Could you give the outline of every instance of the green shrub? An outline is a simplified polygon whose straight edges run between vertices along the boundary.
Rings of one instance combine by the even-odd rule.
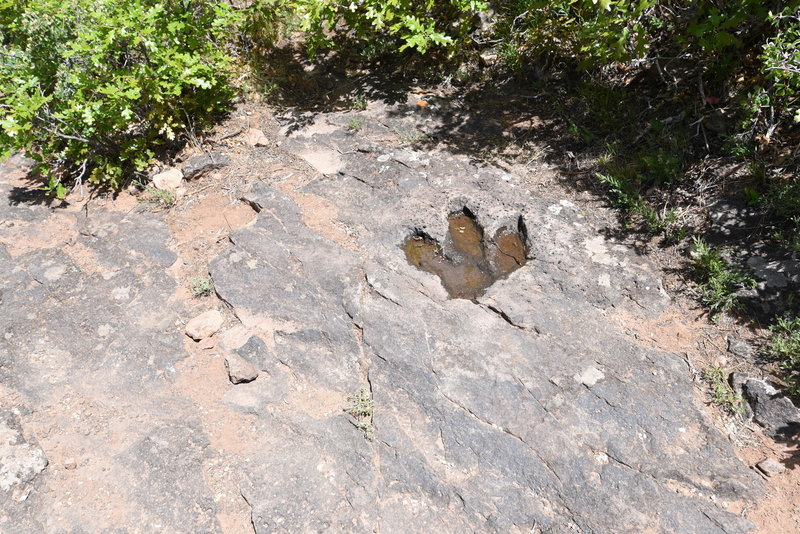
[[[68,183],[85,179],[93,183],[118,187],[128,173],[145,169],[158,147],[166,145],[190,127],[202,126],[233,94],[228,82],[233,60],[224,48],[224,40],[241,16],[227,2],[210,0],[8,0],[0,4],[0,38],[3,44],[0,65],[0,155],[21,149],[40,162],[40,169],[49,180],[48,189],[63,197]]]
[[[775,36],[767,41],[764,47],[762,57],[764,74],[772,83],[772,91],[781,107],[785,107],[795,122],[800,122],[800,66],[800,13],[788,8],[781,13],[770,17],[770,21],[778,30]]]
[[[779,359],[779,365],[785,373],[784,378],[790,391],[794,394],[800,394],[800,317],[783,317],[770,329],[771,337],[769,348],[771,353]]]
[[[341,2],[334,0],[293,0],[289,3],[302,19],[302,29],[307,33],[306,37],[312,51],[330,45],[330,37],[335,34],[338,25],[343,22],[352,41],[363,43],[374,43],[386,38],[394,39],[400,52],[409,48],[423,53],[432,47],[449,47],[463,41],[472,30],[476,14],[488,7],[483,0],[423,0],[419,1],[405,0],[361,0],[357,2]]]
[[[684,230],[679,226],[677,213],[673,210],[669,210],[661,215],[655,210],[649,202],[638,193],[637,189],[629,179],[623,176],[597,173],[596,177],[608,187],[609,199],[612,205],[620,210],[620,215],[627,226],[635,217],[646,232],[654,235],[664,232],[666,237],[671,241],[683,239]]]
[[[645,55],[648,41],[648,19],[644,15],[648,8],[656,4],[656,0],[624,1],[596,0],[513,0],[502,4],[496,30],[499,38],[503,40],[504,58],[513,58],[512,69],[521,65],[520,55],[541,62],[565,61],[581,69]],[[509,53],[509,49],[513,49],[515,53]]]

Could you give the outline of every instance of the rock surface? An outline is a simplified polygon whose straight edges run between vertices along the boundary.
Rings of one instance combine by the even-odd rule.
[[[0,471],[27,482],[27,489],[21,486],[0,492],[0,531],[9,533],[172,532],[221,532],[216,514],[223,501],[216,502],[210,485],[214,478],[204,479],[204,464],[219,455],[208,450],[209,440],[190,399],[175,389],[178,363],[186,357],[183,334],[175,319],[187,314],[180,302],[169,298],[178,287],[166,271],[178,258],[167,246],[170,236],[163,214],[147,212],[133,200],[132,205],[96,204],[85,212],[28,200],[26,173],[29,164],[17,157],[0,165],[0,245],[0,407],[15,407],[20,425],[0,417],[0,448],[10,446],[14,458],[27,458],[23,463],[6,463],[7,450],[0,451]],[[67,470],[73,458],[78,469]],[[45,456],[51,463],[42,472]]]
[[[405,139],[431,128],[402,109],[365,122],[358,135],[348,130],[346,113],[325,116],[287,137],[282,145],[298,157],[330,163],[305,181],[281,182],[294,173],[254,172],[246,201],[260,213],[251,225],[230,233],[230,243],[209,265],[216,291],[236,317],[221,343],[261,371],[257,380],[231,386],[221,358],[186,338],[179,319],[194,314],[175,295],[180,284],[169,274],[177,258],[164,216],[126,207],[58,211],[19,195],[22,177],[0,171],[0,220],[14,223],[0,225],[0,326],[0,402],[19,406],[21,425],[58,469],[45,469],[28,483],[42,487],[2,508],[2,528],[12,532],[349,532],[745,533],[753,526],[725,505],[759,498],[763,480],[735,458],[729,441],[707,420],[692,384],[692,373],[681,356],[637,343],[609,315],[625,313],[634,318],[659,316],[671,306],[655,270],[631,249],[606,237],[608,228],[567,199],[534,194],[514,174],[443,151],[424,152],[403,146],[385,148],[381,141],[402,132]],[[410,235],[429,235],[449,254],[448,215],[467,208],[489,239],[507,226],[524,229],[528,262],[472,300],[450,299],[438,277],[409,265],[400,246]],[[371,409],[356,420],[347,404],[357,390],[371,395]],[[72,456],[79,468],[60,469]],[[231,524],[245,510],[247,521]]]
[[[32,482],[39,473],[44,470],[48,463],[41,448],[25,439],[18,417],[12,412],[3,410],[0,414],[0,462],[0,492],[6,494],[14,488],[23,487]]]
[[[221,151],[212,151],[210,153],[190,158],[182,165],[183,176],[187,179],[197,179],[205,174],[228,166],[231,162],[230,158]]]
[[[536,197],[522,190],[515,177],[495,168],[473,166],[463,157],[405,149],[387,150],[369,143],[369,135],[386,135],[394,124],[364,126],[364,139],[347,134],[344,116],[328,115],[319,129],[300,130],[282,145],[308,161],[308,153],[341,155],[333,176],[327,167],[292,197],[261,181],[244,198],[261,213],[254,225],[231,234],[232,246],[210,264],[217,291],[246,327],[259,332],[270,349],[259,364],[275,382],[288,372],[304,391],[343,398],[368,384],[374,398],[374,442],[340,413],[321,418],[295,408],[291,415],[280,407],[286,400],[266,384],[238,394],[233,404],[281,432],[286,438],[264,449],[242,488],[256,532],[341,530],[403,532],[523,532],[747,532],[750,522],[719,507],[718,500],[752,499],[760,493],[760,481],[734,457],[728,440],[711,427],[692,400],[691,374],[682,357],[633,344],[602,317],[613,308],[657,314],[670,304],[654,271],[630,250],[604,238],[592,220],[566,200]],[[467,207],[490,237],[501,227],[522,222],[528,233],[528,264],[493,285],[477,300],[450,299],[437,277],[409,266],[400,247],[410,235],[423,233],[446,245],[447,215]],[[336,205],[336,217],[327,224],[308,216],[299,202],[310,197]]]
[[[763,426],[767,434],[773,437],[792,438],[800,434],[800,411],[794,405],[790,399],[776,389],[773,385],[766,381],[750,378],[744,384],[744,393],[752,408],[754,421]]]
[[[224,324],[224,317],[218,310],[209,310],[191,319],[186,325],[185,330],[186,335],[197,341],[207,338],[215,334]]]

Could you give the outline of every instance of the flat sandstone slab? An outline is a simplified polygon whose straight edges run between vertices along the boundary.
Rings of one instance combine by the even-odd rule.
[[[347,395],[367,386],[374,405],[369,431],[362,418],[333,413],[311,416],[304,405],[286,406],[284,398],[248,404],[249,412],[281,426],[284,440],[262,451],[243,487],[256,531],[511,532],[602,532],[737,533],[750,531],[751,522],[726,510],[727,504],[757,498],[762,482],[734,456],[729,441],[709,425],[695,399],[690,369],[680,356],[634,344],[604,317],[603,310],[627,309],[643,315],[662,313],[670,304],[655,271],[629,249],[603,239],[597,226],[570,202],[534,197],[501,170],[470,165],[466,159],[442,153],[393,152],[330,129],[289,139],[285,146],[301,155],[317,146],[343,154],[337,175],[320,175],[288,196],[262,179],[245,198],[261,212],[253,225],[231,234],[233,245],[210,265],[217,292],[267,343],[265,373],[290,372],[300,388]],[[472,300],[451,299],[436,276],[409,265],[402,248],[409,236],[424,234],[447,247],[448,215],[467,208],[488,236],[522,219],[527,233],[528,262]],[[356,241],[356,247],[324,238],[306,225],[308,215],[296,201],[311,196],[336,203],[336,221]]]

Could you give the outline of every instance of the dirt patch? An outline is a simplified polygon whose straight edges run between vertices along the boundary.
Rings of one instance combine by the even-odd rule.
[[[0,243],[4,243],[9,254],[16,257],[33,251],[45,248],[63,247],[71,243],[77,237],[77,225],[73,214],[61,212],[52,213],[44,223],[30,223],[18,220],[6,220],[1,223],[10,231],[0,238]]]
[[[217,187],[207,187],[202,184],[191,184],[195,192],[190,191],[168,215],[167,220],[173,240],[171,247],[178,255],[178,261],[170,268],[171,273],[179,282],[179,288],[176,297],[187,302],[192,309],[199,299],[193,299],[191,287],[193,279],[208,277],[208,262],[226,246],[229,234],[253,221],[256,214],[249,205],[236,199],[232,199]]]
[[[765,498],[753,504],[745,509],[746,516],[757,525],[756,534],[773,534],[781,532],[800,532],[800,466],[800,443],[779,443],[767,438],[758,430],[753,430],[755,437],[761,441],[758,445],[743,447],[735,447],[736,454],[746,465],[753,466],[768,458],[775,459],[787,467],[786,471],[766,478],[767,492]]]

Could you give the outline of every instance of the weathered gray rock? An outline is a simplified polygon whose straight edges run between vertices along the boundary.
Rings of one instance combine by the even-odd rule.
[[[275,360],[271,352],[262,339],[257,336],[251,336],[244,345],[235,350],[236,353],[259,370],[266,371],[275,366]]]
[[[25,484],[0,494],[0,532],[14,533],[109,532],[143,531],[218,532],[216,495],[204,478],[204,463],[213,458],[203,427],[197,423],[195,405],[175,389],[176,363],[186,358],[183,333],[174,320],[187,314],[180,302],[171,298],[179,286],[166,272],[177,258],[167,245],[171,237],[163,215],[138,209],[122,211],[96,202],[86,211],[39,206],[26,194],[17,196],[21,182],[4,162],[0,167],[0,246],[0,405],[18,410],[24,439],[30,449],[75,456],[77,469],[66,471],[61,467],[72,463],[62,457]],[[34,451],[33,464],[36,472],[42,464]],[[0,465],[6,465],[7,452],[0,452]],[[31,245],[20,253],[17,244]]]
[[[157,189],[166,190],[175,190],[183,183],[183,174],[180,169],[175,168],[171,168],[163,172],[154,175],[152,179],[153,184]]]
[[[230,245],[209,266],[218,291],[252,338],[251,357],[263,372],[256,381],[197,396],[200,357],[183,362],[185,337],[174,320],[187,312],[171,298],[177,283],[164,273],[175,260],[163,216],[90,211],[74,218],[74,242],[98,259],[92,263],[64,243],[13,256],[0,243],[0,316],[7,318],[0,340],[0,381],[19,398],[39,411],[65,410],[40,416],[43,429],[56,421],[74,440],[91,439],[70,479],[104,485],[111,499],[72,494],[69,510],[59,506],[64,488],[45,473],[34,480],[50,491],[34,492],[8,513],[11,532],[99,532],[137,528],[143,531],[220,532],[218,519],[247,499],[255,532],[644,532],[738,534],[752,528],[748,521],[725,510],[723,503],[758,498],[761,479],[737,460],[727,440],[708,423],[693,395],[692,374],[680,356],[639,345],[606,317],[617,313],[658,316],[670,305],[656,272],[644,259],[610,238],[601,223],[565,199],[534,196],[514,175],[443,152],[381,148],[370,140],[435,130],[436,113],[400,112],[366,122],[358,134],[346,131],[347,115],[324,116],[314,133],[289,138],[284,145],[298,156],[310,149],[340,154],[335,177],[308,172],[308,184],[295,193],[337,209],[310,213],[267,182],[281,178],[262,175],[246,198],[260,212],[254,224],[232,233]],[[467,207],[490,238],[500,228],[519,224],[527,230],[528,263],[472,301],[450,299],[437,277],[408,265],[400,247],[412,233],[422,232],[446,246],[447,214]],[[0,203],[0,219],[40,224],[54,215],[46,207]],[[372,393],[372,413],[356,422],[348,398],[362,386]],[[13,186],[0,177],[0,191],[7,195]]]
[[[223,168],[231,164],[231,159],[221,151],[212,151],[210,153],[190,158],[182,165],[183,176],[187,179],[195,179],[200,177],[207,173]]]
[[[753,419],[759,424],[764,427],[767,434],[774,437],[790,438],[800,434],[800,412],[789,399],[772,384],[767,381],[750,378],[744,383],[744,391],[754,413]]]
[[[756,465],[759,470],[766,475],[771,477],[786,471],[786,466],[781,463],[773,458],[768,458],[763,460]]]
[[[310,230],[300,206],[271,186],[257,183],[244,198],[260,213],[254,225],[231,234],[232,247],[218,256],[210,266],[218,292],[248,328],[258,330],[272,358],[262,365],[289,375],[305,396],[342,398],[322,416],[266,387],[249,387],[246,396],[236,388],[239,408],[256,415],[285,439],[265,448],[241,490],[250,505],[255,532],[319,530],[485,532],[539,531],[546,532],[746,532],[751,524],[697,494],[720,500],[752,499],[760,493],[760,480],[736,459],[726,438],[712,428],[692,400],[691,374],[680,356],[639,346],[610,326],[598,310],[659,314],[670,303],[654,270],[626,247],[604,238],[596,223],[569,201],[533,197],[520,188],[516,178],[497,169],[471,166],[464,158],[409,150],[386,151],[345,130],[346,116],[328,116],[323,121],[342,128],[313,128],[288,138],[283,145],[301,157],[310,151],[340,154],[334,176],[317,177],[301,192],[331,201],[339,209],[335,220],[356,242],[357,253]],[[447,214],[467,207],[489,237],[505,225],[524,225],[528,241],[528,263],[472,301],[449,299],[437,276],[410,267],[400,246],[413,233],[425,233],[446,246]],[[368,382],[373,396],[375,441],[369,442],[343,411],[344,398]],[[386,122],[365,121],[363,135],[383,135],[410,127],[382,116]]]
[[[237,354],[227,354],[225,357],[225,363],[229,378],[232,383],[235,384],[250,382],[256,379],[259,374],[257,369],[246,360]]]
[[[36,476],[44,470],[48,463],[43,451],[36,443],[25,439],[18,417],[12,412],[4,409],[0,414],[0,492],[7,494],[14,488],[22,487],[32,482]],[[0,498],[0,502],[6,499]]]
[[[208,310],[190,320],[186,325],[185,330],[186,335],[198,341],[209,337],[216,333],[224,324],[224,317],[218,310]]]

